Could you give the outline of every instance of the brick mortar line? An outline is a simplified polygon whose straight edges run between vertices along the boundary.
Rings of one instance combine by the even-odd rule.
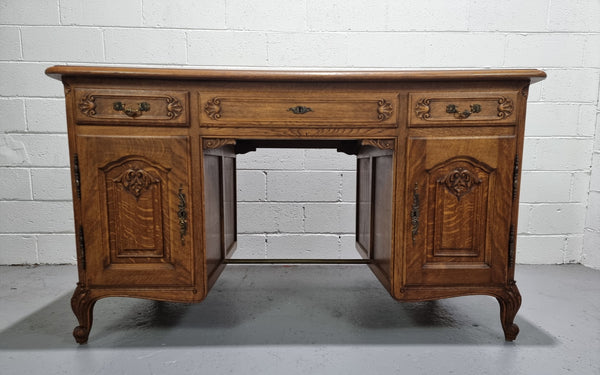
[[[50,235],[75,235],[75,233],[73,232],[54,231],[52,232],[30,232],[32,233],[26,232],[0,232],[0,238],[3,236],[29,236]],[[75,245],[75,243],[72,244]]]
[[[53,24],[0,23],[0,27],[29,28],[85,28],[92,29],[109,28],[117,30],[147,30],[215,32],[250,33],[259,32],[263,33],[294,34],[304,33],[313,34],[387,34],[420,34],[424,33],[431,34],[493,34],[538,35],[551,34],[580,35],[584,36],[591,35],[600,35],[600,31],[592,30],[555,30],[551,29],[543,30],[534,30],[512,29],[491,30],[478,28],[474,29],[448,29],[444,30],[434,29],[408,30],[403,29],[387,28],[380,30],[370,30],[367,28],[361,28],[353,30],[343,29],[319,29],[308,27],[304,29],[294,30],[280,30],[268,28],[250,28],[252,29],[231,27],[227,25],[221,28],[203,28],[168,26],[142,25],[114,25],[101,23],[93,24],[63,24],[59,17],[59,23]],[[143,19],[143,11],[139,13]]]
[[[54,132],[50,131],[46,132],[30,131],[9,131],[7,132],[0,133],[0,134],[9,135],[62,135],[67,136],[67,132]]]
[[[11,203],[26,202],[47,203],[65,203],[69,204],[72,203],[72,200],[49,200],[43,199],[45,200],[35,199],[0,199],[0,203]]]
[[[539,207],[544,205],[546,206],[565,205],[567,204],[572,205],[579,205],[583,206],[586,202],[575,201],[571,202],[565,202],[562,201],[558,202],[520,202],[520,205],[533,206]]]
[[[1,166],[0,164],[0,169],[8,169],[6,170],[19,169],[29,170],[38,169],[55,169],[70,170],[71,168],[67,166],[65,167],[43,166],[45,167],[32,167],[26,166],[28,167],[8,166]]]
[[[26,236],[47,235],[53,235],[62,236],[71,235],[75,235],[75,233],[73,232],[30,232],[32,233],[26,232],[0,232],[0,237],[5,236]]]

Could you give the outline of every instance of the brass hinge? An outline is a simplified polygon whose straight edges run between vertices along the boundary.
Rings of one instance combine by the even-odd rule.
[[[81,225],[79,228],[78,238],[80,253],[79,263],[82,269],[85,270],[86,268],[86,252],[84,234],[83,228]]]
[[[513,201],[515,200],[518,192],[518,187],[519,167],[519,157],[518,152],[515,156],[513,170],[513,188],[512,197]]]
[[[511,225],[510,228],[509,234],[508,255],[508,267],[510,268],[514,266],[515,258],[515,236],[514,225]]]
[[[76,192],[78,199],[81,199],[81,190],[79,162],[78,155],[74,154],[73,160],[73,164],[74,176],[75,182]]]

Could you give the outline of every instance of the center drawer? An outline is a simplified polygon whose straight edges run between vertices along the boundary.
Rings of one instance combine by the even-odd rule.
[[[287,91],[274,92],[248,91],[224,91],[204,92],[200,93],[200,109],[201,125],[209,127],[228,126],[237,126],[241,127],[259,125],[269,125],[274,127],[294,125],[303,126],[318,126],[327,125],[343,127],[396,127],[398,108],[397,92],[359,92],[355,93],[330,91],[300,93]]]

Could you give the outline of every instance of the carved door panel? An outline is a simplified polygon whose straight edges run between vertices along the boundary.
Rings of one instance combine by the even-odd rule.
[[[191,227],[188,222],[191,217],[189,142],[186,136],[154,137],[78,136],[77,141],[81,189],[82,211],[82,220],[80,228],[81,245],[85,246],[85,261],[88,284],[93,286],[116,285],[128,287],[135,286],[155,286],[192,285],[193,264]]]
[[[410,229],[407,239],[406,264],[407,284],[448,285],[504,284],[508,260],[513,184],[513,174],[516,142],[514,136],[488,136],[410,137],[408,146],[407,213]]]

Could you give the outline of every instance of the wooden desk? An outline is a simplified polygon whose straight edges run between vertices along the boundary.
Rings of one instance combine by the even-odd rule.
[[[72,299],[72,308],[80,323],[73,333],[78,343],[86,343],[91,328],[93,306],[99,298],[121,296],[184,302],[201,302],[229,260],[236,246],[236,155],[262,147],[328,147],[357,156],[356,248],[392,297],[404,301],[420,301],[475,294],[491,295],[499,301],[502,326],[507,340],[515,340],[519,330],[513,321],[522,300],[514,280],[514,270],[520,172],[528,85],[545,77],[539,70],[409,71],[225,71],[55,66],[45,72],[63,81],[65,89],[77,246],[79,281]]]

